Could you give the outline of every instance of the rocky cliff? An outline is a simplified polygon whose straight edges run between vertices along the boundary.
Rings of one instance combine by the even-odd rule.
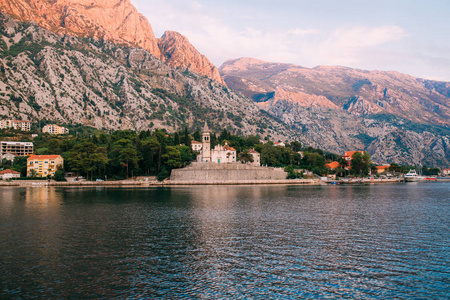
[[[211,79],[185,69],[174,68],[163,62],[148,51],[119,45],[90,38],[80,38],[69,36],[62,37],[33,24],[22,23],[0,13],[0,117],[5,117],[30,120],[36,124],[41,120],[45,119],[61,123],[79,124],[108,129],[133,129],[144,130],[154,128],[164,128],[171,131],[187,126],[201,129],[206,119],[214,130],[219,131],[225,128],[236,133],[269,135],[277,139],[285,139],[289,136],[295,136],[295,132],[262,111],[249,99],[231,91],[224,86]]]
[[[157,40],[154,35],[151,25],[145,17],[139,13],[129,0],[0,0],[0,10],[18,20],[25,21],[31,21],[42,27],[60,35],[71,35],[81,37],[87,37],[133,47],[138,47],[148,51],[159,59],[166,61],[169,66],[183,68],[188,68],[192,71],[211,78],[224,85],[224,83],[216,67],[204,56],[199,53],[189,42],[187,38],[175,32],[166,32],[162,38]]]
[[[188,68],[197,73],[211,78],[222,84],[226,85],[219,73],[218,68],[211,63],[206,57],[198,52],[185,36],[173,31],[166,31],[162,37],[158,40],[158,44],[163,55],[163,59],[169,66],[180,68]]]
[[[29,1],[19,0],[0,0],[0,10],[17,19],[23,21],[33,21],[38,25],[51,31],[60,34],[67,34],[84,37],[89,37],[93,38],[141,48],[149,51],[157,57],[161,57],[155,36],[151,27],[147,19],[136,10],[129,0],[33,0]]]
[[[289,64],[271,63],[249,58],[228,61],[219,69],[229,87],[237,90],[254,100],[260,107],[300,132],[304,142],[337,153],[349,150],[367,150],[378,164],[391,162],[448,166],[450,161],[450,83],[429,81],[394,72],[366,71],[340,67],[318,67],[311,69]]]

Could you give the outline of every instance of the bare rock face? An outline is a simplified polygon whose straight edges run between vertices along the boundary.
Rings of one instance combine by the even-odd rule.
[[[147,19],[136,10],[129,0],[17,0],[0,0],[0,10],[21,21],[33,21],[39,26],[59,34],[66,34],[84,37],[88,37],[141,48],[149,51],[159,59],[161,56],[152,28]]]
[[[198,51],[188,40],[185,36],[173,31],[166,31],[162,37],[157,41],[164,60],[170,66],[178,68],[187,68],[201,75],[207,76],[224,85],[225,83],[220,75],[218,68],[211,63],[206,56],[202,55]]]
[[[31,21],[44,28],[61,35],[71,35],[81,37],[87,37],[111,42],[122,45],[141,48],[148,51],[158,58],[166,62],[170,66],[180,68],[188,68],[192,71],[211,78],[225,86],[225,81],[221,77],[217,68],[203,55],[198,52],[189,42],[187,38],[178,33],[169,31],[158,41],[155,37],[151,26],[146,18],[138,12],[129,0],[0,0],[0,11],[9,15],[21,21]]]
[[[266,62],[250,58],[242,58],[235,60],[229,60],[220,67],[220,71],[226,82],[230,87],[240,91],[257,102],[269,102],[273,98],[266,96],[273,92],[274,99],[282,99],[298,103],[303,106],[310,106],[311,100],[304,101],[300,99],[307,99],[306,94],[311,99],[322,97],[322,101],[313,101],[313,106],[334,108],[325,98],[334,104],[336,108],[360,116],[379,114],[388,114],[400,116],[414,122],[446,126],[450,126],[450,83],[425,80],[396,72],[368,71],[342,67],[319,66],[314,68],[309,68],[288,64]]]

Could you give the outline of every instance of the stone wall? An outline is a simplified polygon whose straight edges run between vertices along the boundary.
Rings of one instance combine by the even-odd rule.
[[[172,170],[170,181],[206,181],[204,182],[213,181],[236,181],[243,180],[241,181],[258,180],[285,180],[288,174],[282,169],[267,167],[261,167],[237,163],[227,163],[223,164],[213,163],[200,163],[196,162],[185,168]]]

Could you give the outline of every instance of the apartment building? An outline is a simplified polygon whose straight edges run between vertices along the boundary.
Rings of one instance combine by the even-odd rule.
[[[63,166],[63,162],[64,162],[63,158],[59,155],[32,155],[27,160],[27,175],[28,177],[32,176],[33,170],[34,170],[36,177],[47,177],[48,175],[53,176],[55,173],[59,165]]]
[[[63,134],[67,134],[69,133],[69,129],[65,128],[66,127],[59,126],[55,124],[47,124],[49,125],[45,125],[42,130],[43,133],[56,134],[58,135]]]
[[[15,156],[28,156],[34,153],[34,146],[32,142],[15,142],[1,141],[0,144],[0,157],[2,157],[7,154],[11,154]]]
[[[0,120],[0,129],[18,129],[24,131],[30,131],[31,129],[31,125],[30,121],[22,120],[14,120],[8,119],[6,120]]]

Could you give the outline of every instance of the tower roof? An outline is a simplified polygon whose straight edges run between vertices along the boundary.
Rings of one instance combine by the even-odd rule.
[[[206,121],[205,120],[205,124],[203,129],[203,133],[210,133],[210,131]]]

